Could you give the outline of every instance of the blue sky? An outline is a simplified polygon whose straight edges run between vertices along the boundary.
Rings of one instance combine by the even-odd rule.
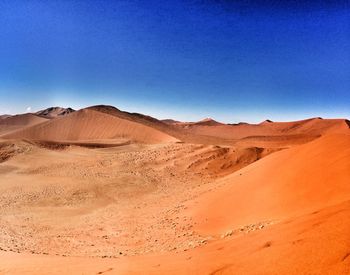
[[[187,1],[149,1],[67,0],[33,1],[1,0],[0,5],[0,113],[23,113],[30,106],[32,111],[51,106],[60,106],[78,108],[98,104],[110,104],[124,110],[144,113],[160,118],[172,118],[189,121],[209,117],[228,122],[248,121],[258,122],[267,118],[274,120],[295,120],[313,116],[350,118],[350,5],[345,1],[294,1],[293,5],[285,1],[266,1],[263,6],[260,1],[197,0]]]

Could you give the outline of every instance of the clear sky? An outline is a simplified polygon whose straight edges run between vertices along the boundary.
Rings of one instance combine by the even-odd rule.
[[[109,104],[124,110],[144,113],[160,118],[173,118],[187,121],[210,117],[227,122],[249,121],[257,122],[267,118],[279,121],[301,119],[313,116],[350,118],[350,1],[277,1],[179,0],[175,1],[133,0],[124,1],[100,0],[49,0],[0,0],[0,113],[24,113],[28,107],[32,111],[51,106],[58,106],[78,108],[98,104]]]

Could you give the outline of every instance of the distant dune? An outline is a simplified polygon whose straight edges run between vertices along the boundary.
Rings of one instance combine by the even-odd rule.
[[[28,113],[26,114],[16,115],[12,116],[8,116],[0,120],[0,135],[21,129],[38,124],[45,122],[47,119],[39,117],[39,116],[32,114]]]
[[[176,139],[166,134],[139,123],[121,119],[111,115],[89,109],[83,109],[63,117],[54,119],[41,124],[12,133],[8,135],[4,135],[3,138],[21,138],[33,140],[66,141],[110,139],[126,138],[133,141],[149,143],[168,142],[176,141]]]
[[[315,118],[300,121],[290,122],[264,122],[260,124],[253,124],[243,123],[231,125],[223,124],[210,123],[210,125],[206,124],[198,123],[182,125],[183,124],[177,124],[178,127],[183,127],[192,133],[198,135],[219,137],[225,139],[231,139],[236,140],[251,137],[255,137],[256,139],[263,138],[270,136],[280,136],[297,135],[307,137],[316,137],[328,133],[344,133],[350,128],[345,119],[323,119]]]
[[[206,118],[204,119],[203,119],[197,122],[193,123],[193,125],[214,126],[223,125],[223,124],[211,118]]]

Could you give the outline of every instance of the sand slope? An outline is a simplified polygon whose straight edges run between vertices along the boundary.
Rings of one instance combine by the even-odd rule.
[[[222,180],[226,186],[219,191],[202,197],[196,215],[198,223],[198,229],[208,233],[217,233],[233,227],[265,220],[281,219],[308,212],[350,199],[350,135],[327,135],[309,143],[275,153],[246,167]],[[211,207],[215,205],[215,212]]]
[[[133,141],[144,142],[149,143],[168,142],[176,141],[176,139],[155,129],[142,125],[138,123],[118,118],[107,114],[92,110],[82,109],[82,110],[72,113],[64,117],[55,119],[39,125],[4,136],[4,138],[22,138],[34,140],[74,141],[79,140],[89,140],[110,139],[127,138]]]

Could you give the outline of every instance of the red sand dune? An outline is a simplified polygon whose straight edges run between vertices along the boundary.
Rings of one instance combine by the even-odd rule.
[[[34,140],[72,141],[81,140],[116,139],[121,138],[126,138],[135,141],[148,143],[169,142],[177,141],[175,138],[150,127],[134,122],[122,119],[97,111],[86,109],[82,109],[82,110],[72,113],[64,117],[55,119],[39,125],[34,126],[30,128],[18,131],[4,136],[4,138],[22,138]]]

